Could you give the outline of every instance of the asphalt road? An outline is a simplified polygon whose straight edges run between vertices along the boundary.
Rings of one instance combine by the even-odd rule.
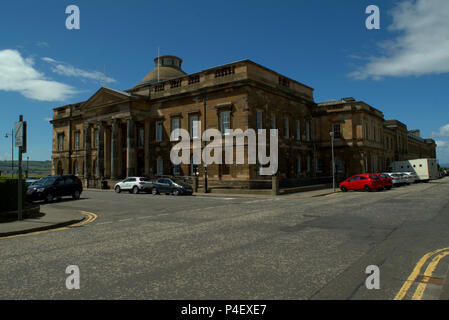
[[[421,257],[432,250],[449,247],[449,177],[426,184],[418,184],[382,192],[350,192],[305,199],[292,195],[267,199],[156,196],[144,194],[117,194],[110,192],[84,192],[80,201],[68,200],[48,205],[57,208],[72,208],[96,213],[99,217],[93,222],[78,228],[10,239],[0,239],[0,299],[393,299]],[[380,290],[367,290],[365,268],[374,264],[380,268]],[[80,290],[66,289],[66,268],[70,265],[77,265],[80,270]],[[444,258],[435,270],[435,275],[444,276],[449,265]],[[437,298],[438,286],[430,286],[424,298]]]

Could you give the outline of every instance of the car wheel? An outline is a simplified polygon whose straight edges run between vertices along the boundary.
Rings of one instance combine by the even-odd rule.
[[[348,191],[346,187],[344,186],[342,186],[341,189],[342,192],[347,192]]]
[[[73,193],[72,198],[75,200],[79,200],[80,198],[80,192],[77,190]]]
[[[47,203],[51,203],[53,200],[53,195],[49,193],[49,195],[48,193],[45,199],[46,204]]]
[[[365,184],[364,189],[366,192],[370,192],[371,190],[371,189],[367,184],[366,186]]]
[[[132,190],[133,195],[134,194],[138,194],[139,192],[139,190],[137,186],[134,186]]]
[[[180,195],[179,190],[178,191],[177,189],[173,191],[173,195],[175,196],[179,196]]]
[[[158,192],[156,188],[153,188],[152,191],[153,196],[154,195],[158,195]]]
[[[391,190],[392,188],[393,187],[389,186],[385,188],[388,190]]]
[[[115,188],[115,192],[118,193],[122,192],[121,191],[121,190],[120,186],[116,186]]]

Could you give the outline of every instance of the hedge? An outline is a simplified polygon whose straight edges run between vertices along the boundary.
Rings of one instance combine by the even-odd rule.
[[[7,211],[17,210],[18,200],[18,179],[10,179],[0,178],[0,212]],[[22,192],[23,205],[26,201],[26,191],[27,189],[25,179],[22,183]]]

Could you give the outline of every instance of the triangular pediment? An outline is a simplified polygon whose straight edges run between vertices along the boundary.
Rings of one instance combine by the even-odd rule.
[[[93,95],[86,101],[85,101],[81,107],[83,109],[93,108],[118,103],[122,103],[131,100],[133,96],[126,92],[112,89],[108,88],[102,87]]]

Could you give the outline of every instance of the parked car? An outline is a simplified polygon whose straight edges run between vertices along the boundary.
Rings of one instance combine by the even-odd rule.
[[[394,173],[384,173],[387,175],[392,178],[393,187],[394,186],[396,187],[404,185],[406,183],[406,179],[405,178],[402,174]]]
[[[28,188],[26,196],[28,200],[33,201],[39,200],[43,200],[48,203],[53,201],[55,199],[59,200],[62,196],[72,196],[72,198],[76,200],[80,199],[81,194],[83,190],[82,184],[79,178],[73,175],[59,175],[55,176],[49,176],[41,179],[36,182]]]
[[[38,179],[37,179],[30,178],[26,179],[26,182],[27,188],[32,185],[38,181],[40,180]]]
[[[378,190],[383,190],[384,186],[382,181],[379,176],[372,174],[360,174],[351,177],[339,184],[339,186],[342,191],[345,192],[349,190],[363,190],[367,191]]]
[[[160,178],[155,181],[152,191],[153,195],[156,195],[162,193],[168,194],[172,194],[177,196],[182,195],[193,195],[193,190],[191,186],[183,181],[179,179],[171,178]]]
[[[382,173],[374,173],[374,175],[377,175],[380,179],[382,182],[385,189],[390,190],[393,186],[393,180],[389,175]]]
[[[404,172],[402,173],[405,177],[407,182],[407,184],[411,184],[416,183],[418,178],[417,178],[416,174],[415,174],[411,172]]]
[[[114,189],[116,193],[120,193],[122,191],[129,191],[129,193],[132,193],[137,194],[141,192],[145,192],[149,193],[153,190],[153,185],[152,181],[148,178],[144,177],[128,177],[122,181],[115,184]]]

